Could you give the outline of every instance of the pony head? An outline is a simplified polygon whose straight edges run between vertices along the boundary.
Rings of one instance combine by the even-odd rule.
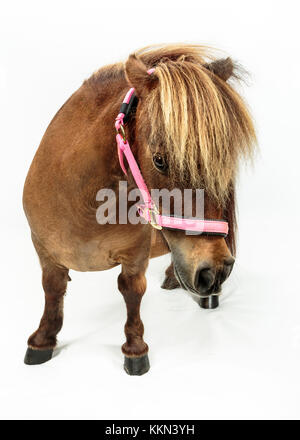
[[[168,46],[152,49],[146,48],[129,57],[125,65],[126,76],[130,86],[134,87],[139,101],[136,114],[133,143],[142,173],[149,188],[163,190],[179,190],[183,195],[185,189],[192,189],[192,212],[196,209],[195,189],[204,189],[204,215],[206,219],[225,219],[229,224],[229,235],[225,238],[216,236],[188,235],[183,231],[163,229],[162,233],[171,251],[175,274],[181,286],[202,297],[220,294],[221,285],[231,272],[234,263],[235,251],[235,182],[240,158],[250,158],[256,141],[255,131],[249,112],[244,102],[228,81],[239,76],[238,69],[230,58],[216,60],[207,48],[200,46],[180,45],[182,46]],[[184,197],[177,205],[173,199],[169,205],[167,215],[178,215],[178,208],[182,209]],[[148,74],[149,68],[155,68],[152,74]]]

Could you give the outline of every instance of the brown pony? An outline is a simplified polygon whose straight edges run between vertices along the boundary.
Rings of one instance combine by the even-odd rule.
[[[149,370],[148,347],[143,338],[144,329],[140,316],[140,304],[146,289],[145,273],[150,259],[171,252],[173,262],[167,270],[163,288],[172,289],[181,286],[196,295],[200,304],[205,308],[211,295],[218,295],[223,281],[229,276],[234,262],[235,248],[235,210],[234,195],[235,179],[239,157],[251,154],[255,140],[255,133],[249,113],[242,99],[226,80],[237,77],[236,68],[230,58],[216,60],[205,46],[176,45],[144,49],[129,57],[125,64],[116,64],[104,67],[91,76],[66,102],[51,121],[32,163],[25,183],[23,200],[24,208],[31,230],[32,240],[39,257],[43,273],[42,282],[45,295],[45,310],[38,329],[29,337],[25,364],[39,364],[50,360],[63,322],[63,302],[69,278],[69,269],[80,271],[102,271],[121,264],[118,286],[127,306],[126,341],[122,348],[125,358],[125,370],[131,375],[140,375]],[[129,86],[135,88],[138,101],[137,106],[126,127],[126,135],[149,189],[205,188],[205,218],[224,219],[229,223],[229,235],[225,238],[214,236],[188,235],[181,231],[163,229],[158,231],[148,224],[99,224],[95,218],[99,205],[96,195],[101,188],[110,188],[117,192],[119,182],[125,178],[119,164],[115,139],[114,121]],[[128,190],[136,186],[129,171],[128,176]],[[155,67],[155,72],[150,76],[146,70]]]

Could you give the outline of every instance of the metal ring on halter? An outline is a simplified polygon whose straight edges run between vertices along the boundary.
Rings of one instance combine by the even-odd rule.
[[[119,128],[117,129],[117,133],[121,135],[123,139],[124,142],[126,142],[126,135],[125,130],[123,125],[121,124]]]
[[[145,217],[144,213],[146,212],[150,215],[146,217],[147,218],[150,225],[154,228],[160,230],[162,230],[162,226],[158,224],[156,215],[159,215],[159,212],[156,206],[154,204],[152,207],[148,207],[144,205],[140,205],[139,207],[139,211],[140,215],[145,218]]]
[[[150,216],[150,222],[149,222],[153,228],[160,230],[162,230],[162,226],[160,226],[157,222],[156,215],[159,215],[159,212],[155,205],[153,208],[147,208],[149,212]]]

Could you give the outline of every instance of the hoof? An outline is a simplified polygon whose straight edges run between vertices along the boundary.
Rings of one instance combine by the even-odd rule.
[[[214,309],[218,307],[219,305],[219,297],[215,295],[207,297],[203,298],[200,298],[199,304],[201,308],[206,309]]]
[[[27,365],[35,365],[42,364],[48,361],[52,358],[53,350],[54,349],[50,349],[42,350],[28,348],[25,356],[24,363]]]
[[[148,372],[150,368],[149,359],[147,354],[143,356],[136,358],[130,358],[125,356],[124,367],[125,370],[127,374],[131,375],[140,376]]]

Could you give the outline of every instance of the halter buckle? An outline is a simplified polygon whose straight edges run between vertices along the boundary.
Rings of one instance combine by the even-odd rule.
[[[157,217],[155,216],[159,215],[159,212],[156,206],[155,205],[151,207],[149,207],[144,205],[139,207],[139,210],[143,218],[145,218],[152,227],[158,230],[162,230],[162,226],[160,226],[157,222]],[[146,211],[148,215],[146,217],[145,214]]]
[[[152,207],[154,208],[147,208],[150,215],[150,219],[149,223],[150,223],[152,227],[158,230],[162,230],[162,226],[161,226],[157,223],[157,219],[156,216],[159,215],[159,212],[156,206]]]
[[[121,135],[124,142],[126,143],[126,135],[125,130],[123,125],[121,124],[119,128],[116,130],[118,134],[120,134]]]

